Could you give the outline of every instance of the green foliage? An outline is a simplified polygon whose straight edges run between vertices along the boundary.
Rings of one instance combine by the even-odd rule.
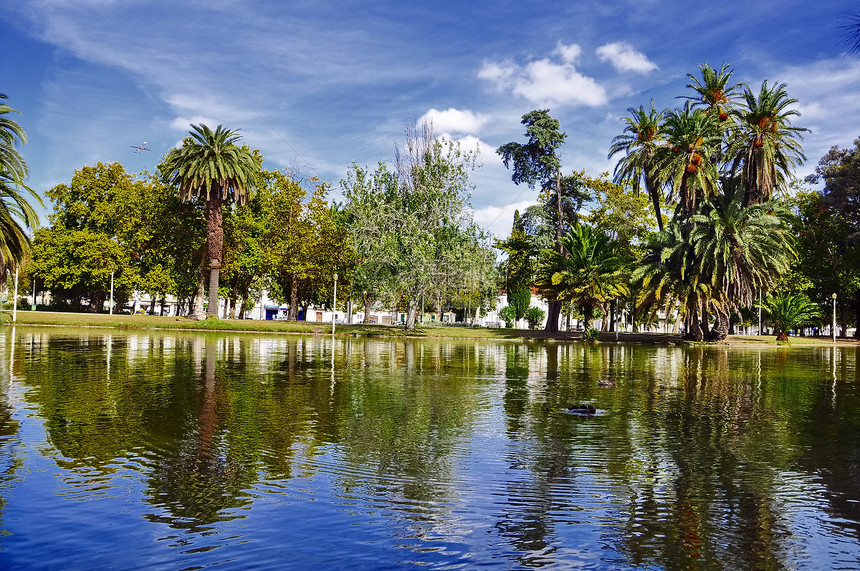
[[[0,284],[4,283],[6,271],[18,266],[24,261],[30,249],[29,229],[35,229],[39,223],[37,214],[23,192],[24,191],[39,205],[43,204],[40,196],[24,184],[28,174],[28,168],[17,147],[27,142],[26,133],[20,125],[8,116],[12,113],[19,113],[5,102],[6,96],[0,92],[0,271]]]
[[[512,306],[508,305],[499,310],[499,316],[505,323],[505,328],[513,328],[514,323],[517,319],[516,310]]]
[[[219,124],[214,132],[207,125],[192,125],[192,130],[180,148],[175,148],[168,153],[161,166],[162,174],[169,183],[177,188],[180,200],[206,199],[207,255],[210,272],[209,281],[209,305],[207,311],[209,315],[216,315],[218,303],[219,276],[223,257],[223,204],[237,203],[240,207],[247,201],[256,186],[261,169],[262,158],[251,152],[246,146],[240,147],[235,144],[241,138],[235,131],[224,129]]]
[[[817,305],[810,301],[806,295],[800,294],[790,294],[780,293],[773,296],[769,296],[763,300],[761,307],[773,325],[777,335],[777,340],[786,340],[788,332],[800,326],[815,323],[821,318],[821,313]]]
[[[539,292],[549,300],[574,301],[582,306],[586,320],[590,320],[595,310],[602,304],[612,299],[629,294],[629,288],[625,282],[622,274],[624,263],[618,252],[617,243],[601,232],[585,224],[577,224],[561,241],[565,254],[549,250],[544,252],[543,260],[539,268],[536,283]]]
[[[393,303],[402,300],[407,312],[406,329],[414,329],[416,312],[422,297],[434,300],[440,312],[445,297],[452,291],[473,290],[493,267],[493,256],[482,243],[481,235],[473,225],[466,207],[470,185],[468,174],[474,164],[474,154],[461,151],[459,145],[435,138],[429,125],[425,124],[420,130],[408,129],[405,150],[396,155],[397,172],[392,174],[382,162],[373,173],[355,165],[340,186],[347,201],[344,210],[349,223],[349,234],[359,262],[359,271],[367,277],[376,276],[380,278],[381,295]],[[476,262],[488,271],[474,271]]]
[[[566,138],[566,134],[560,131],[560,123],[549,115],[549,110],[534,110],[523,115],[521,123],[527,126],[526,132],[527,142],[523,144],[512,142],[500,146],[497,150],[507,168],[513,167],[512,181],[516,184],[526,183],[531,189],[539,182],[541,190],[547,188],[556,178],[557,174],[561,169],[561,163],[556,151]]]
[[[529,328],[533,330],[537,329],[544,319],[546,314],[543,310],[537,307],[532,306],[527,309],[524,316],[528,324]]]
[[[586,342],[593,342],[597,340],[599,335],[599,330],[590,326],[586,326],[583,330],[581,337],[582,340]]]

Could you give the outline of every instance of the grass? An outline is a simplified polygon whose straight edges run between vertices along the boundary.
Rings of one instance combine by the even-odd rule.
[[[144,315],[119,315],[32,311],[18,311],[16,325],[58,326],[65,327],[99,327],[132,330],[171,330],[247,332],[281,334],[330,334],[331,323],[323,323],[283,321],[206,319],[201,321],[180,317],[167,317]],[[402,327],[382,325],[348,324],[336,324],[337,335],[349,335],[379,337],[404,337],[492,339],[516,338],[520,335],[511,335],[511,330],[459,327],[433,326],[420,327],[407,335]],[[4,322],[11,325],[11,312],[4,311]]]
[[[331,323],[251,320],[232,320],[210,319],[199,321],[181,317],[167,317],[144,315],[119,315],[72,313],[38,311],[18,311],[16,325],[75,327],[97,327],[130,330],[171,330],[245,332],[275,334],[298,334],[307,335],[331,333]],[[338,336],[443,338],[454,339],[486,339],[579,340],[581,332],[564,332],[550,336],[541,331],[436,325],[426,325],[408,333],[402,327],[382,325],[338,324],[335,329]],[[653,344],[686,344],[676,336],[658,333],[643,334],[619,333],[618,341]],[[725,340],[729,345],[752,346],[779,346],[775,336],[750,336],[734,335]],[[831,337],[790,337],[789,346],[813,346],[832,345]],[[600,332],[598,341],[615,342],[616,333]],[[850,338],[837,340],[838,345],[858,345],[857,339]],[[3,311],[3,322],[11,325],[11,312]]]

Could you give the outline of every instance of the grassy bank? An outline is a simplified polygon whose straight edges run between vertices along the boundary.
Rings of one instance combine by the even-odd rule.
[[[166,317],[143,315],[120,315],[18,311],[16,325],[75,327],[98,327],[131,330],[171,330],[245,332],[273,334],[331,334],[331,323],[248,320],[230,320],[210,319],[198,321],[182,317]],[[369,337],[405,337],[471,339],[502,339],[575,341],[580,338],[579,332],[565,332],[549,335],[544,332],[514,329],[491,329],[479,327],[455,327],[439,325],[421,327],[407,334],[402,327],[381,325],[337,324],[336,331],[338,335],[351,335]],[[620,342],[655,344],[687,344],[676,335],[658,333],[618,333],[617,338]],[[737,336],[730,336],[726,341],[729,345],[752,346],[778,346],[774,336]],[[790,346],[810,346],[833,345],[830,337],[791,337]],[[615,342],[616,333],[602,332],[599,336],[600,342]],[[860,346],[857,340],[851,338],[837,340],[838,345]],[[6,325],[11,324],[12,317],[10,312],[2,312]]]

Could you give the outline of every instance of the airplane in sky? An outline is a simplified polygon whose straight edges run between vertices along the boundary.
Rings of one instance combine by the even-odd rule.
[[[142,150],[143,151],[149,151],[153,150],[147,147],[147,142],[145,141],[138,145],[130,145],[130,147],[136,149],[135,153],[140,154]]]

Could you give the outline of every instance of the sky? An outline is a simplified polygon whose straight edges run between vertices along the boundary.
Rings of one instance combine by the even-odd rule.
[[[808,160],[796,172],[805,177],[831,146],[849,147],[860,133],[860,55],[847,53],[846,11],[860,9],[849,0],[724,1],[710,4],[655,0],[450,2],[258,0],[4,0],[0,15],[0,93],[6,94],[30,140],[21,150],[30,168],[29,186],[41,192],[72,179],[75,169],[101,162],[120,161],[131,174],[149,170],[199,122],[238,130],[249,147],[262,150],[265,168],[297,170],[305,180],[315,176],[337,187],[352,163],[372,166],[392,159],[408,125],[431,119],[436,132],[479,152],[481,168],[471,174],[474,221],[498,236],[509,235],[514,210],[535,203],[537,191],[513,184],[495,149],[509,141],[526,142],[522,116],[533,109],[549,109],[568,137],[560,152],[565,173],[584,169],[592,176],[615,168],[607,154],[612,138],[622,132],[628,107],[681,107],[689,78],[704,61],[716,68],[727,62],[734,70],[733,78],[758,90],[762,82],[785,83],[801,115],[793,125],[809,129],[802,144]],[[153,151],[137,153],[130,147],[145,141]]]

